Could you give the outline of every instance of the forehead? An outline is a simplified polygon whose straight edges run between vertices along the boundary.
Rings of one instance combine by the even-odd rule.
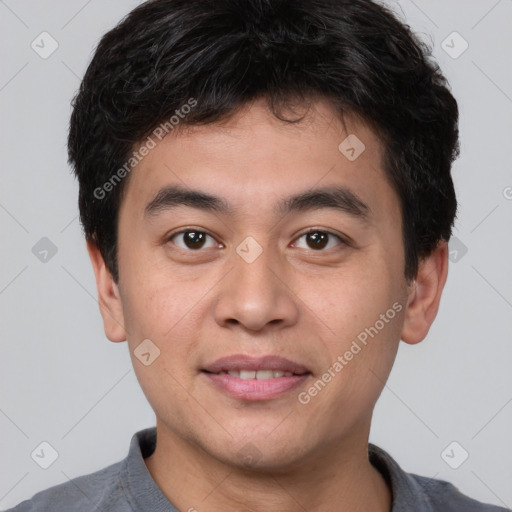
[[[342,120],[327,101],[316,101],[298,123],[287,123],[275,117],[269,110],[265,101],[260,100],[246,107],[231,117],[218,123],[180,127],[160,141],[155,146],[132,171],[125,191],[122,209],[127,205],[141,212],[164,186],[175,185],[205,191],[223,198],[235,207],[251,205],[252,209],[258,206],[262,209],[271,202],[295,193],[303,193],[308,189],[341,185],[350,189],[360,197],[366,197],[370,203],[380,194],[393,195],[382,168],[382,145],[375,133],[363,122],[351,115],[345,115]]]

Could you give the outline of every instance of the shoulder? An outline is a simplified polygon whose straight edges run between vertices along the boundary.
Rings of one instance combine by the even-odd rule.
[[[132,509],[123,507],[122,502],[128,503],[122,498],[123,494],[122,484],[119,476],[124,460],[90,474],[78,477],[35,494],[32,498],[21,503],[6,512],[54,512],[59,509],[71,512],[88,512],[94,510],[108,510],[112,512],[122,512]]]
[[[154,451],[156,444],[156,429],[152,427],[138,432],[133,435],[127,457],[119,462],[93,473],[75,478],[66,482],[35,494],[31,499],[23,502],[8,512],[89,512],[93,511],[124,512],[132,512],[136,510],[162,510],[178,512],[162,493],[152,478],[143,460]]]
[[[432,510],[437,512],[510,512],[509,509],[493,505],[483,503],[473,499],[461,493],[455,486],[448,482],[441,480],[432,479],[413,474],[407,475],[418,484],[425,494],[432,506]]]
[[[407,512],[411,510],[418,512],[510,512],[509,509],[482,503],[463,494],[454,486],[448,482],[425,477],[410,473],[406,473],[387,452],[373,444],[369,444],[369,459],[373,466],[380,472],[391,488],[393,496],[393,505],[392,512]]]
[[[149,503],[149,510],[163,510],[165,505],[169,503],[160,491],[152,479],[144,463],[144,458],[152,453],[156,444],[156,428],[149,428],[135,433],[131,440],[127,457],[119,462],[110,465],[96,472],[75,478],[61,484],[35,494],[30,500],[26,500],[7,512],[55,512],[59,511],[74,512],[106,511],[113,512],[133,512],[133,510],[145,510],[144,506]],[[171,510],[175,508],[166,508]]]

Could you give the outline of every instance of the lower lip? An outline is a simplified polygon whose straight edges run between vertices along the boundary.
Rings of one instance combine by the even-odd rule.
[[[274,399],[298,387],[308,378],[309,374],[299,375],[295,375],[287,377],[280,377],[266,380],[250,379],[242,379],[226,374],[221,375],[212,373],[202,372],[212,383],[232,397],[243,400],[254,401],[260,401]]]

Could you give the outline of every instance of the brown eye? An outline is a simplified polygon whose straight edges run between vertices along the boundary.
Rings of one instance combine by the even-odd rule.
[[[172,236],[170,240],[177,246],[183,249],[198,250],[207,247],[213,247],[216,245],[214,240],[211,236],[204,232],[196,230],[187,230],[177,233]]]
[[[311,232],[306,235],[306,242],[310,248],[315,249],[323,249],[328,244],[328,240],[329,236],[327,233],[319,232]]]
[[[294,245],[294,246],[305,249],[320,251],[324,249],[329,249],[338,245],[343,245],[344,241],[341,237],[329,232],[318,230],[311,230],[298,238]]]

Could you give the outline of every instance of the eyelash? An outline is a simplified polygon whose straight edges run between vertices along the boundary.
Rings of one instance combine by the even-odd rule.
[[[316,228],[309,228],[307,231],[298,236],[295,240],[294,245],[296,241],[310,234],[315,233],[321,233],[337,239],[339,243],[334,247],[343,246],[349,246],[350,244],[347,239],[339,235],[328,230]],[[326,252],[334,248],[316,250],[309,248],[310,251],[315,252]]]
[[[294,244],[299,240],[309,234],[316,233],[321,233],[336,238],[339,242],[336,247],[339,245],[344,246],[350,246],[351,244],[347,239],[328,230],[316,228],[310,228],[306,231],[301,234],[295,239]],[[169,235],[166,239],[166,243],[172,242],[174,238],[180,235],[183,235],[188,232],[194,232],[206,235],[214,240],[216,240],[214,236],[205,231],[193,228],[187,228]],[[178,248],[187,252],[200,252],[202,248],[195,250],[194,249],[178,247]],[[325,252],[333,248],[331,248],[324,250],[323,248],[318,250],[312,249],[308,249],[313,252]]]

